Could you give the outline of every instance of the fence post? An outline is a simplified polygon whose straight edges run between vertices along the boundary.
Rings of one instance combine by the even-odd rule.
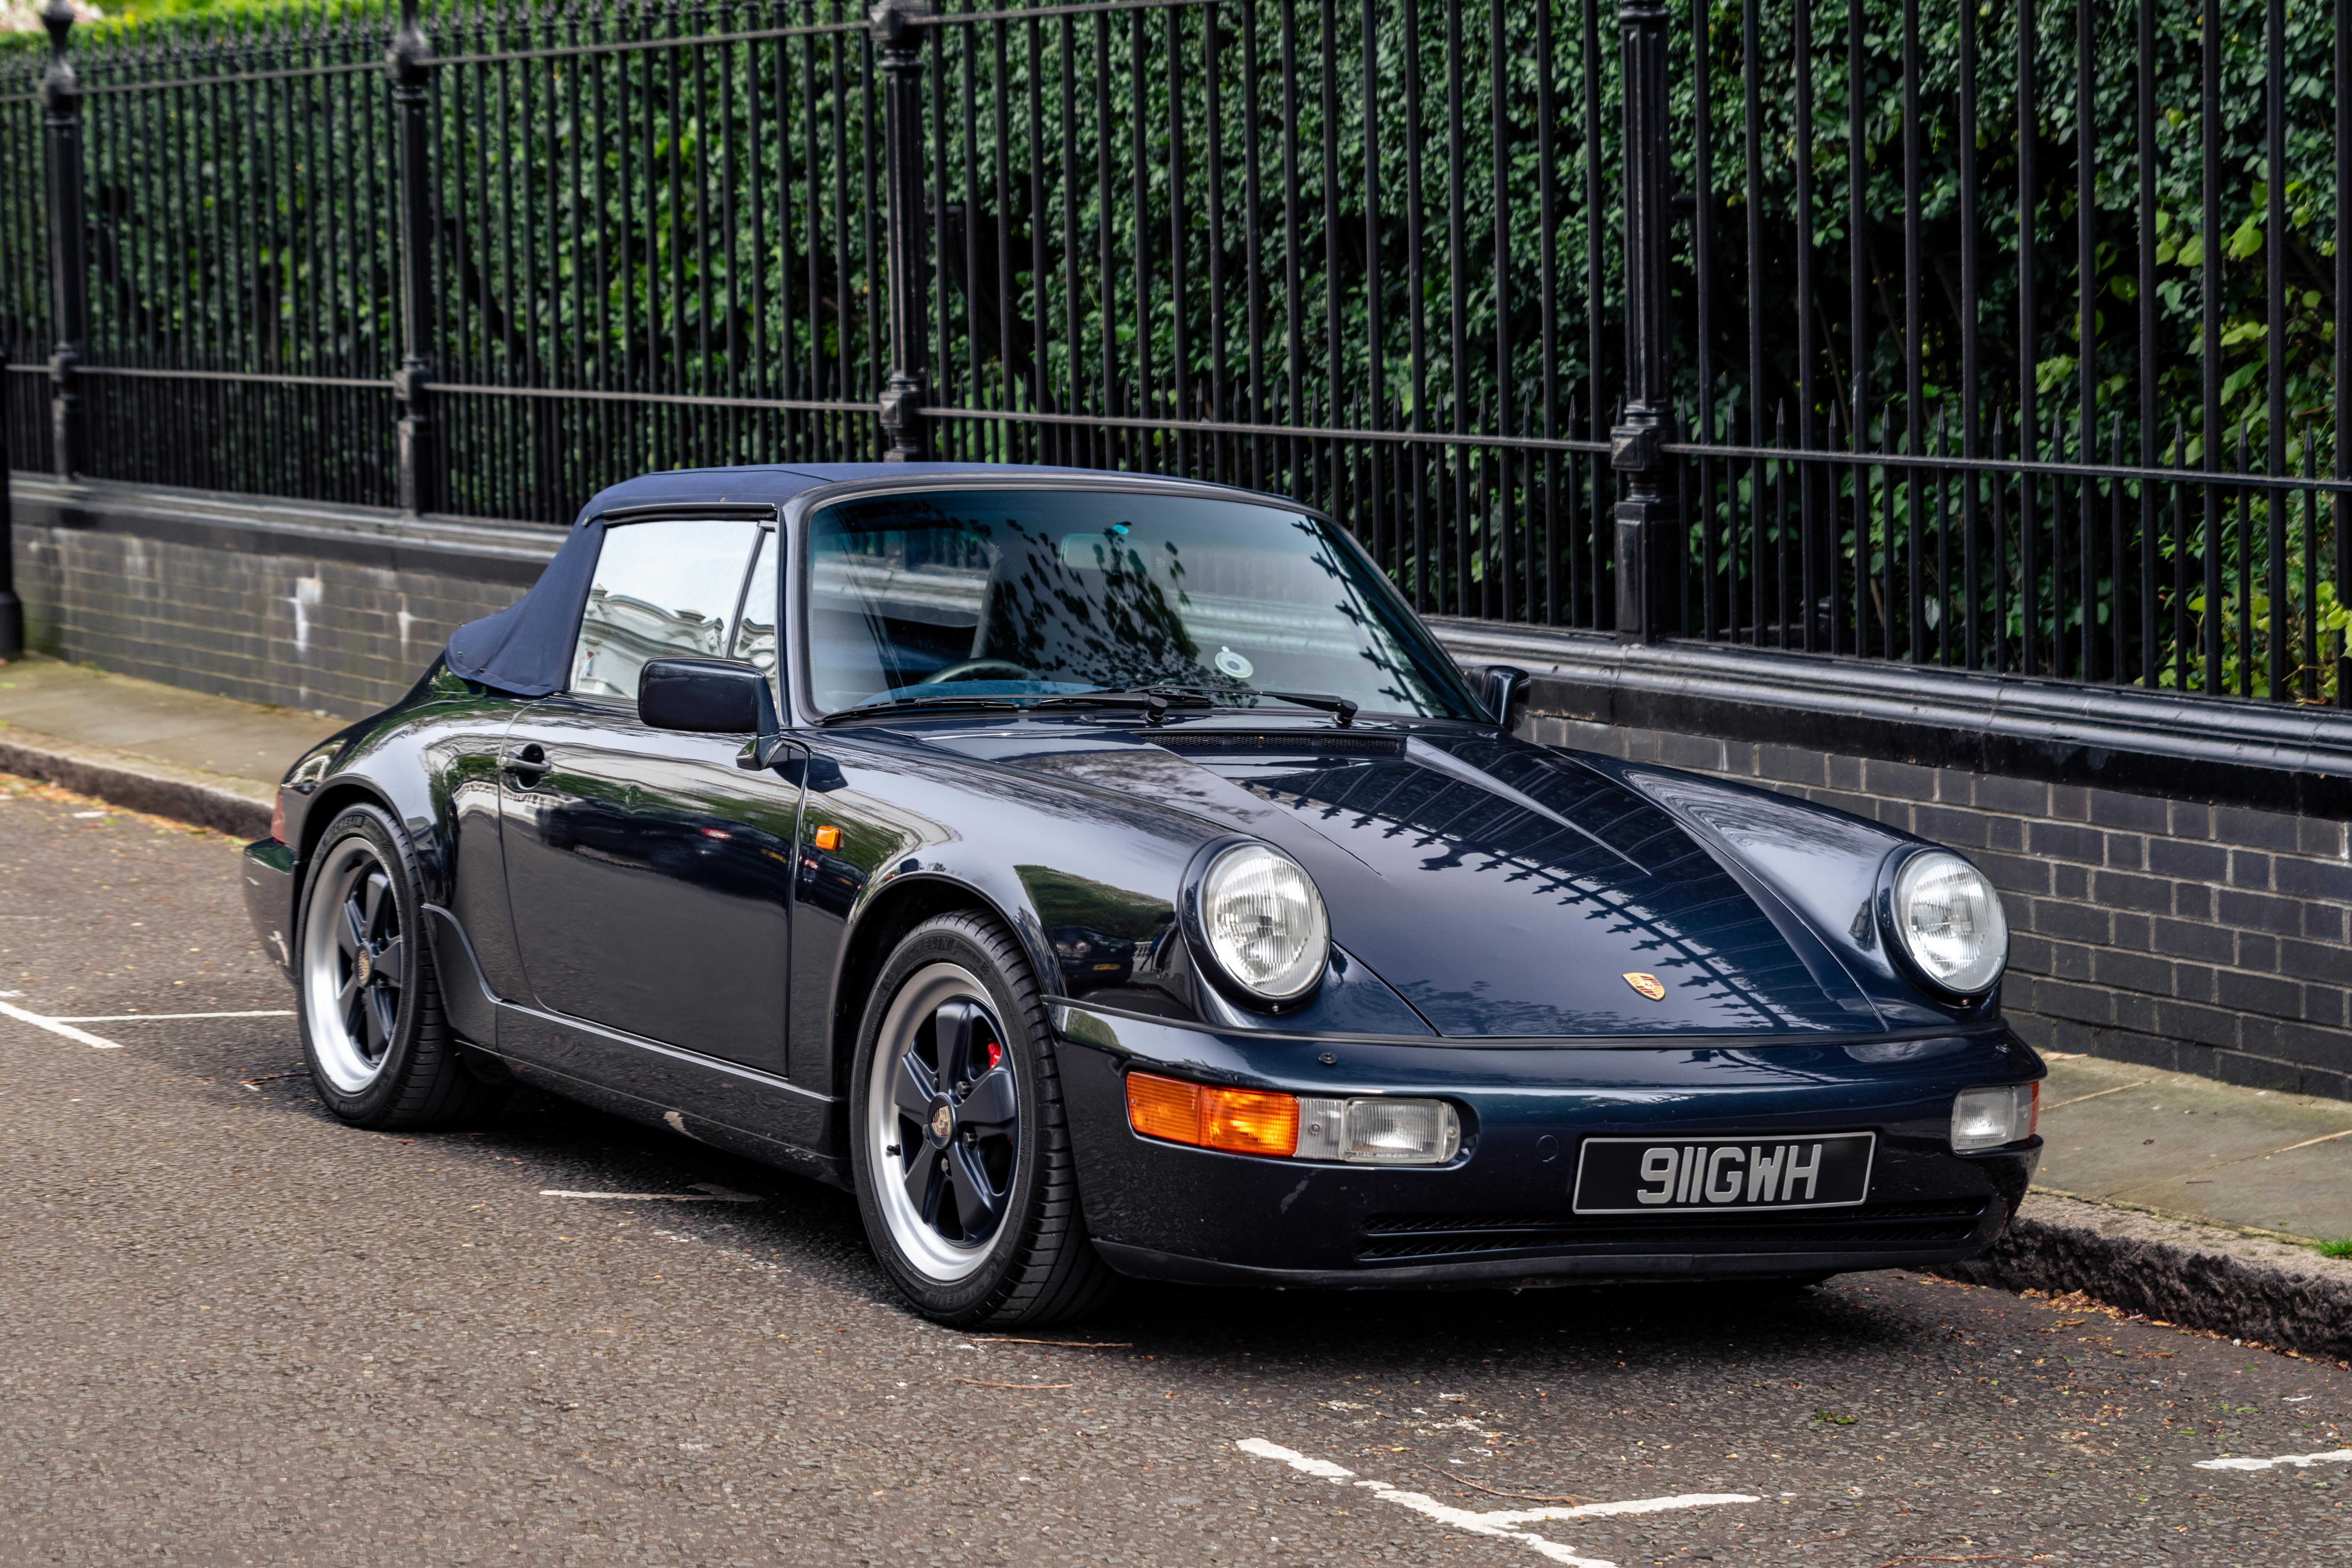
[[[1615,506],[1616,632],[1621,638],[1653,642],[1666,633],[1672,579],[1674,508],[1664,490],[1666,403],[1664,261],[1672,172],[1667,154],[1667,16],[1663,0],[1624,0],[1620,14],[1624,111],[1625,354],[1623,416],[1612,429],[1612,467],[1629,480],[1628,495]]]
[[[890,372],[879,400],[878,417],[889,442],[884,458],[892,462],[927,460],[930,456],[928,423],[919,411],[928,400],[928,345],[921,299],[928,236],[921,135],[923,50],[927,28],[921,22],[935,14],[925,0],[881,0],[868,13],[883,79],[886,136],[887,237]]]
[[[401,22],[387,48],[385,65],[391,82],[398,161],[401,338],[402,356],[393,378],[393,392],[400,405],[396,440],[396,493],[399,508],[411,514],[440,510],[441,451],[431,413],[432,343],[432,201],[428,152],[428,91],[434,65],[430,42],[419,21],[416,0],[402,0]]]
[[[18,658],[24,648],[22,603],[14,587],[13,522],[8,443],[11,395],[10,368],[5,346],[0,343],[0,662]]]
[[[84,171],[79,87],[66,48],[75,16],[67,0],[51,0],[40,16],[50,40],[50,54],[38,89],[45,114],[50,254],[55,341],[50,358],[53,470],[59,479],[73,479],[86,465],[86,421],[75,376],[85,349],[88,329]]]

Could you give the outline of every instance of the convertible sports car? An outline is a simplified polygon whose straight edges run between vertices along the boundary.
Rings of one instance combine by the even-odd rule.
[[[1999,1016],[2007,934],[1998,897],[1962,858],[1869,821],[1709,778],[1521,742],[1509,733],[1520,671],[1465,679],[1343,529],[1291,501],[1219,487],[1097,472],[940,464],[656,473],[597,495],[525,599],[460,631],[405,699],[318,746],[288,773],[272,836],[246,851],[248,906],[289,972],[317,1090],[349,1122],[390,1129],[478,1117],[519,1079],[855,1190],[878,1259],[918,1310],[953,1325],[1036,1323],[1088,1310],[1120,1276],[1315,1288],[1793,1279],[1967,1258],[1995,1240],[2029,1185],[2041,1064]]]

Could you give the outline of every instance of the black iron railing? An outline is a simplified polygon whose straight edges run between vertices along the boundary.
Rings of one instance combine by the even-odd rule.
[[[646,468],[735,462],[980,457],[1196,474],[1298,495],[1345,518],[1422,607],[1448,614],[2275,700],[2346,702],[2351,440],[2339,194],[2352,178],[2352,0],[2242,0],[2200,14],[2145,0],[1791,0],[1465,3],[1433,0],[1112,0],[1030,6],[743,3],[307,16],[218,30],[157,25],[31,50],[0,55],[0,331],[16,358],[12,449],[59,471],[560,521],[595,487]]]

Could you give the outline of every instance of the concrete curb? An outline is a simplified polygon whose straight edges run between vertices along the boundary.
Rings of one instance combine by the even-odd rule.
[[[2314,1355],[2352,1358],[2352,1261],[2331,1259],[2309,1249],[2242,1232],[2044,1193],[2031,1194],[2006,1234],[1985,1257],[1939,1271],[1967,1283],[2059,1293],[2079,1291],[2105,1303],[2179,1324]]]
[[[71,742],[14,726],[0,725],[0,771],[58,785],[126,808],[170,817],[249,839],[268,834],[275,801],[274,788],[257,782],[163,763],[129,752]]]

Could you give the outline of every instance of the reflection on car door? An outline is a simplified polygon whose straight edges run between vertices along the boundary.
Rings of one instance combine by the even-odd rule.
[[[751,521],[698,518],[609,527],[575,653],[572,689],[525,710],[507,736],[502,832],[514,926],[530,991],[541,1007],[635,1037],[784,1074],[790,916],[801,791],[798,779],[737,767],[748,737],[650,730],[635,717],[636,674],[649,658],[739,655],[746,571],[769,536]],[[754,620],[772,627],[773,605],[755,606]],[[584,1062],[560,1059],[548,1065],[585,1071]]]
[[[522,700],[477,689],[469,694],[455,677],[443,677],[453,691],[428,731],[427,763],[446,792],[450,840],[447,875],[450,906],[446,918],[430,905],[426,914],[450,1023],[461,1037],[488,1047],[497,1047],[497,1016],[489,998],[527,994],[509,913],[500,841],[501,762],[508,731],[525,704]]]

